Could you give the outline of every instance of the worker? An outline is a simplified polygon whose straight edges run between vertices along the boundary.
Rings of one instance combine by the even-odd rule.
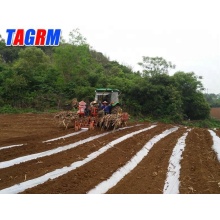
[[[108,103],[107,101],[103,101],[101,107],[101,109],[104,109]]]
[[[85,112],[85,116],[89,116],[91,113],[91,106],[88,101],[86,104]]]
[[[107,104],[109,103],[106,101],[105,101],[101,104],[103,104],[101,108],[102,108],[103,111],[104,109],[105,114],[110,114],[111,106]]]
[[[93,116],[97,116],[98,110],[98,103],[95,99],[95,101],[92,101],[90,104],[90,114]]]
[[[85,115],[86,103],[87,102],[84,102],[83,100],[79,102],[78,105],[78,109],[77,114],[81,115],[79,116],[84,116]]]

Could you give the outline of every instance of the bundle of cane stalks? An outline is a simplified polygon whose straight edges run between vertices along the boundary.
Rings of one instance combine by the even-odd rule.
[[[115,130],[116,129],[127,125],[126,123],[129,118],[129,117],[128,113],[124,112],[123,113],[113,114],[108,114],[103,116],[99,118],[97,125],[103,130],[104,129],[111,129]]]
[[[65,128],[66,130],[70,124],[74,124],[76,120],[80,119],[79,118],[79,115],[75,112],[71,111],[60,111],[62,112],[58,112],[54,117],[57,121],[58,119],[58,126],[64,126]]]

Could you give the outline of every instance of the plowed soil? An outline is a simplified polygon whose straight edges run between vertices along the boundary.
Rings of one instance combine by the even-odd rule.
[[[86,194],[102,182],[107,180],[122,167],[126,165],[146,144],[166,130],[175,127],[179,129],[162,138],[150,149],[148,154],[125,176],[106,192],[110,194],[162,194],[168,170],[169,161],[175,146],[179,138],[187,131],[187,127],[157,123],[152,124],[147,122],[139,124],[130,122],[127,127],[121,130],[111,131],[101,131],[98,127],[94,130],[76,133],[73,128],[65,129],[56,125],[54,118],[54,114],[27,114],[7,115],[0,115],[0,194],[5,192],[9,187],[21,187],[25,184],[40,179],[44,176],[49,175],[48,179],[41,183],[29,186],[15,193],[44,194]],[[182,155],[180,174],[179,178],[180,182],[179,193],[184,194],[192,193],[197,194],[220,194],[220,163],[217,158],[216,153],[212,148],[213,142],[212,137],[207,129],[194,128],[189,131],[186,140],[186,145]],[[76,167],[54,179],[51,175],[55,170],[68,169],[74,166]],[[67,146],[74,146],[72,148],[55,153],[49,153],[45,156],[36,156],[42,152],[50,152],[50,150],[63,149]],[[115,144],[113,142],[124,136],[139,131],[139,132]],[[46,142],[45,141],[63,136],[69,134],[75,135],[68,137]],[[29,155],[36,155],[32,158],[24,162],[23,158],[28,158]],[[141,129],[149,128],[154,125],[151,129],[143,131]],[[20,157],[20,162],[12,163]],[[219,136],[220,132],[216,129],[215,133]],[[100,137],[96,137],[96,135],[104,135]],[[91,136],[91,140],[85,141]],[[107,145],[108,149],[104,150]],[[93,156],[98,153],[97,157]]]
[[[220,108],[211,108],[210,115],[215,118],[220,120]]]

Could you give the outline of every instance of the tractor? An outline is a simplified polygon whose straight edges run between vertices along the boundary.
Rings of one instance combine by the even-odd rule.
[[[108,101],[106,102],[111,103],[112,106],[119,105],[119,97],[118,99],[119,93],[120,91],[117,89],[103,88],[99,88],[95,90],[95,101],[96,101],[100,103],[104,102],[102,101]]]
[[[95,90],[95,100],[99,105],[100,106],[103,102],[107,102],[110,106],[111,110],[110,109],[110,114],[114,114],[118,113],[119,109],[120,109],[119,96],[120,91],[118,89],[104,88],[99,88]]]

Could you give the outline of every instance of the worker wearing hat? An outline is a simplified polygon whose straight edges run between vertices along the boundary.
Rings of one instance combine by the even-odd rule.
[[[102,104],[103,104],[101,108],[102,109],[104,110],[105,114],[110,114],[111,106],[107,104],[109,103],[107,101],[103,101]]]

